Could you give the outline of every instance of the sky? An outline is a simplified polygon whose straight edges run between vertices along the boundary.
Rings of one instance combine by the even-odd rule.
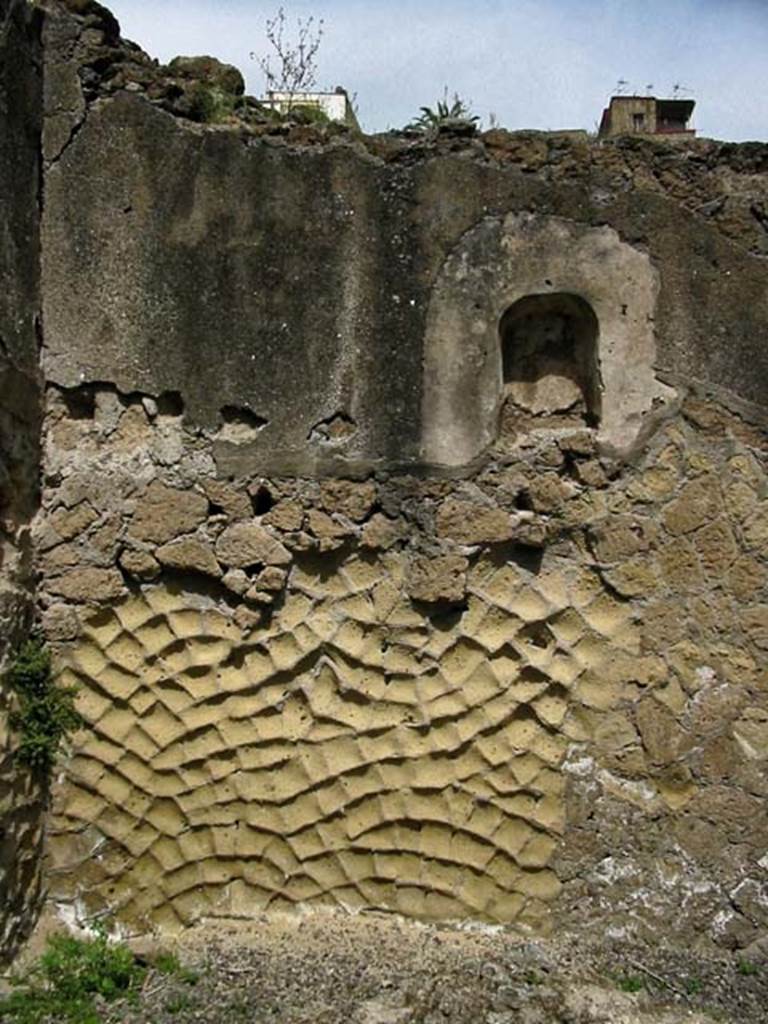
[[[361,126],[370,133],[404,126],[425,105],[434,106],[446,88],[469,102],[487,127],[491,113],[501,126],[512,129],[596,128],[603,106],[622,78],[633,92],[669,97],[675,84],[697,102],[694,124],[701,136],[734,141],[768,140],[768,0],[424,0],[387,0],[386,4],[348,0],[284,0],[290,34],[294,33],[297,16],[324,19],[324,32],[318,55],[318,87],[331,89],[340,84],[356,95]],[[264,22],[276,12],[280,0],[105,0],[120,21],[124,35],[164,62],[176,55],[209,54],[239,67],[253,96],[264,93],[264,78],[251,53],[268,54]]]

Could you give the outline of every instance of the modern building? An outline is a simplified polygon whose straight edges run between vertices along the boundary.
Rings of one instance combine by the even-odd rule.
[[[599,137],[610,137],[635,134],[644,135],[660,135],[676,137],[688,137],[695,136],[695,129],[688,126],[695,106],[695,100],[678,98],[664,99],[648,96],[625,95],[616,95],[610,98],[609,106],[604,110],[598,133]]]
[[[279,111],[284,114],[294,107],[308,108],[321,111],[329,120],[342,123],[357,131],[361,130],[353,106],[346,89],[338,85],[333,92],[292,92],[269,91],[260,102],[265,106]]]

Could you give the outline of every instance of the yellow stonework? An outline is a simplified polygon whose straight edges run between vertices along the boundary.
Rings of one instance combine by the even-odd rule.
[[[286,601],[268,624],[243,633],[215,603],[163,583],[90,617],[81,640],[66,653],[63,678],[80,686],[79,705],[88,722],[58,796],[51,854],[58,882],[89,905],[108,905],[136,924],[184,924],[204,914],[250,914],[261,908],[311,902],[389,909],[410,915],[513,921],[546,931],[550,904],[561,888],[550,862],[565,825],[564,788],[559,770],[569,740],[563,730],[575,687],[589,704],[594,670],[637,644],[623,608],[600,588],[587,589],[580,572],[552,568],[535,575],[512,565],[482,559],[470,573],[468,610],[454,622],[436,623],[416,612],[401,590],[401,557],[350,556],[330,575],[316,556],[295,567]],[[82,836],[90,841],[88,885],[82,883]]]

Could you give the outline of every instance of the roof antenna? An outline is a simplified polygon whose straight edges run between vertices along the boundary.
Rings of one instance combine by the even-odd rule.
[[[620,78],[617,83],[615,95],[626,95],[628,90],[629,82],[625,78]]]
[[[646,95],[650,97],[651,95],[652,97],[654,87],[653,83],[651,83],[646,85]]]
[[[673,96],[675,99],[679,99],[685,94],[689,94],[692,90],[686,87],[679,83],[675,83],[673,86]]]

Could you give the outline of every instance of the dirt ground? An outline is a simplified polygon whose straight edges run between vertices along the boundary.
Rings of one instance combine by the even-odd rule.
[[[587,943],[571,935],[545,941],[527,940],[506,930],[423,925],[382,914],[345,915],[334,911],[292,916],[265,916],[253,922],[202,924],[164,946],[195,972],[169,977],[149,971],[138,1007],[112,1007],[104,1019],[121,1024],[263,1024],[589,1024],[766,1024],[768,1020],[768,956],[707,955],[661,946]],[[140,955],[157,951],[157,946],[144,941],[135,945]]]

